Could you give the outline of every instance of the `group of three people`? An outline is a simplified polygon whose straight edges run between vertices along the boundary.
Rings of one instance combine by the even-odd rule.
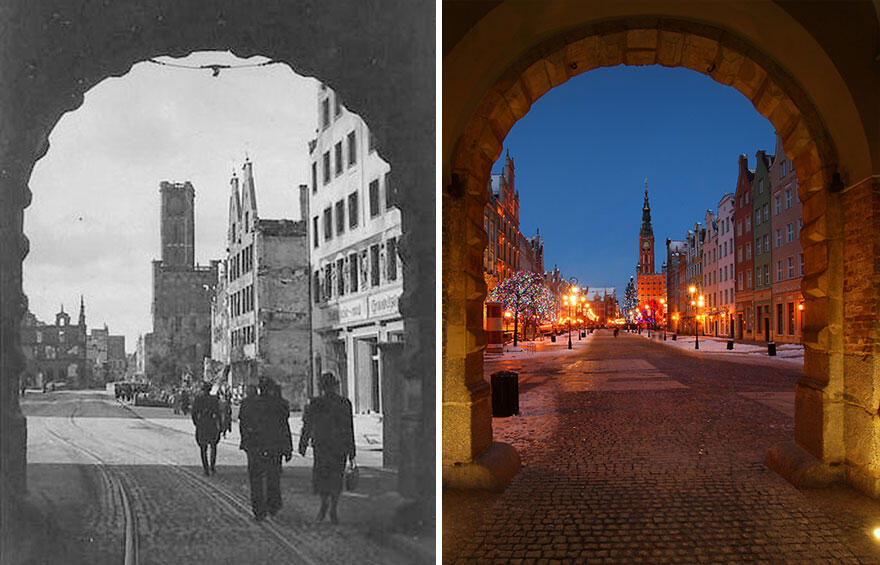
[[[241,440],[240,447],[247,455],[252,507],[256,521],[262,521],[267,515],[275,515],[282,507],[280,484],[281,460],[290,461],[293,453],[293,444],[288,420],[290,409],[286,400],[282,397],[279,385],[270,379],[260,379],[259,387],[248,385],[246,397],[240,405],[239,418]],[[337,507],[347,462],[354,466],[355,450],[352,408],[350,401],[338,394],[338,381],[332,373],[325,373],[320,376],[319,386],[321,395],[311,400],[304,410],[298,452],[304,457],[310,444],[313,449],[313,491],[321,496],[321,506],[316,520],[322,521],[328,512],[332,523],[338,523]],[[220,438],[221,422],[218,398],[210,394],[212,383],[204,383],[202,393],[192,403],[192,417],[196,430],[196,441],[200,447],[203,469],[206,476],[216,473],[216,448]]]

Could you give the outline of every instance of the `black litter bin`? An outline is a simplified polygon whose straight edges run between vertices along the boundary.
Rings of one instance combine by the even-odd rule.
[[[492,413],[494,417],[507,417],[519,413],[518,396],[518,373],[511,371],[499,371],[491,374],[492,408]]]
[[[556,342],[556,336],[555,334],[551,334],[551,342],[554,343]]]

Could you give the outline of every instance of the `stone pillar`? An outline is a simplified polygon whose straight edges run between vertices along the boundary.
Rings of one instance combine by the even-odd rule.
[[[380,352],[382,381],[383,462],[383,467],[399,468],[401,457],[400,451],[402,430],[402,417],[404,410],[403,400],[404,396],[403,386],[406,384],[403,378],[403,352],[404,346],[402,342],[378,343]]]
[[[847,482],[856,488],[874,497],[880,497],[880,176],[874,176],[845,189],[842,195],[843,217],[847,219],[843,227],[844,252],[843,257],[843,396],[841,404],[844,425],[842,438],[846,456],[845,477]]]
[[[27,159],[18,160],[5,151],[6,163],[17,163],[22,166],[13,165],[0,171],[0,429],[2,436],[0,443],[0,523],[2,527],[0,539],[12,541],[17,520],[23,508],[27,485],[26,478],[26,422],[19,405],[19,376],[25,368],[25,360],[20,344],[20,324],[27,303],[22,291],[22,262],[28,251],[28,242],[23,233],[23,210],[30,204],[31,194],[26,185],[27,174],[23,169]]]
[[[443,432],[442,443],[444,487],[502,490],[519,470],[519,456],[511,446],[492,442],[490,387],[483,377],[483,350],[487,341],[483,325],[483,311],[486,289],[483,273],[483,255],[487,239],[483,224],[484,207],[487,200],[486,185],[463,169],[460,176],[455,175],[452,183],[443,193],[443,262],[442,306],[443,312],[443,376],[442,409]],[[491,163],[485,158],[485,181]]]

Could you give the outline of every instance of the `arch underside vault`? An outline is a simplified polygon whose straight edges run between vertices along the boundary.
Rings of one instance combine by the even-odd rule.
[[[558,33],[550,34],[554,21],[565,22],[565,10],[529,15],[545,26],[523,41],[524,48],[505,69],[490,70],[492,52],[471,65],[462,59],[466,49],[479,50],[483,34],[497,44],[502,24],[525,26],[515,8],[503,6],[476,24],[459,44],[462,51],[448,50],[444,64],[462,71],[444,71],[444,95],[467,88],[465,75],[498,77],[479,84],[477,97],[454,96],[454,112],[444,108],[443,275],[443,466],[444,485],[494,489],[502,489],[518,470],[519,459],[512,447],[492,442],[489,390],[482,373],[482,356],[485,343],[482,310],[486,292],[481,263],[487,239],[483,225],[487,179],[508,132],[540,96],[572,77],[595,68],[619,65],[655,65],[690,68],[738,90],[773,124],[797,171],[804,224],[801,237],[805,260],[802,288],[805,299],[805,374],[796,387],[795,436],[791,442],[771,448],[766,463],[798,486],[816,486],[844,480],[875,496],[880,496],[880,329],[877,322],[880,279],[880,183],[876,174],[864,177],[854,161],[870,161],[869,152],[839,156],[837,146],[865,148],[864,129],[829,133],[828,123],[800,79],[749,40],[718,22],[708,23],[671,16],[629,15],[575,25],[560,25]]]
[[[403,234],[399,248],[404,274],[404,288],[400,303],[405,329],[402,451],[408,455],[401,464],[399,491],[421,501],[424,513],[433,517],[434,452],[426,438],[434,438],[434,383],[430,369],[434,364],[434,302],[423,289],[434,289],[434,204],[433,191],[435,143],[434,3],[423,0],[400,3],[377,10],[371,4],[356,1],[277,3],[200,0],[146,4],[133,0],[108,3],[11,0],[3,6],[1,66],[4,76],[0,90],[0,324],[0,453],[4,539],[26,497],[26,423],[18,405],[17,380],[25,366],[18,331],[28,301],[22,290],[22,265],[29,248],[23,216],[32,196],[27,184],[35,162],[47,152],[50,132],[62,115],[81,106],[85,91],[108,77],[123,76],[138,62],[164,55],[180,57],[196,51],[231,51],[242,58],[259,54],[284,63],[303,76],[315,76],[335,90],[370,126],[377,150],[392,165],[395,203],[401,209]]]

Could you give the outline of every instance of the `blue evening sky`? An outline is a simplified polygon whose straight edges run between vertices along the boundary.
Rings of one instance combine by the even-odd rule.
[[[637,262],[645,180],[647,176],[655,245],[655,262],[658,273],[665,259],[665,238],[682,239],[687,229],[704,220],[706,209],[716,210],[721,196],[736,189],[738,154],[745,153],[752,169],[758,149],[775,152],[775,129],[741,93],[696,72],[679,68],[620,66],[589,71],[546,93],[510,131],[503,145],[513,158],[520,201],[520,230],[529,238],[539,229],[544,240],[545,270],[558,266],[565,277],[575,276],[581,285],[616,287],[619,300]],[[504,151],[492,171],[498,174],[504,162]]]

